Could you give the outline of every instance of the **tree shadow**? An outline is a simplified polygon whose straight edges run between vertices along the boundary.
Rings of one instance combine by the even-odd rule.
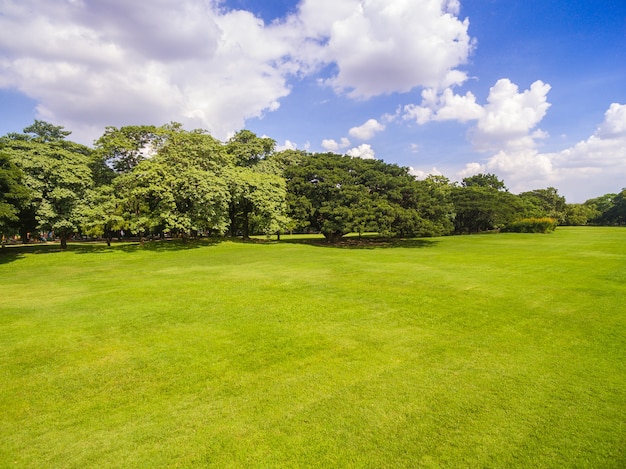
[[[28,254],[50,254],[66,252],[80,255],[85,254],[105,254],[120,251],[126,252],[149,251],[157,252],[178,251],[183,251],[216,245],[225,240],[225,238],[199,238],[185,241],[178,239],[145,240],[142,244],[138,240],[113,242],[109,247],[102,241],[86,242],[68,242],[67,249],[61,251],[59,243],[44,243],[12,245],[0,249],[0,265],[9,263],[23,258]]]
[[[434,247],[440,242],[435,239],[415,238],[389,238],[367,237],[347,237],[336,243],[329,243],[323,238],[307,238],[281,239],[280,243],[302,244],[325,248],[346,249],[378,249],[401,248],[427,248]]]

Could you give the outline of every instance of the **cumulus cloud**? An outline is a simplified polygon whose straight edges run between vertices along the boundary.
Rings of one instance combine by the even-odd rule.
[[[610,192],[615,192],[625,186],[624,179],[626,175],[626,105],[613,103],[606,112],[603,122],[599,125],[595,133],[587,139],[559,152],[543,153],[532,147],[502,149],[482,163],[473,162],[469,164],[457,175],[461,178],[483,172],[493,172],[504,178],[511,190],[515,192],[556,185],[566,196],[570,193],[587,198]],[[581,202],[585,199],[573,200],[568,197],[571,202]]]
[[[290,93],[289,78],[316,73],[329,64],[337,73],[321,80],[338,91],[355,98],[366,98],[387,93],[407,91],[417,86],[442,86],[465,81],[465,74],[457,68],[465,62],[474,45],[467,32],[469,22],[458,20],[459,4],[458,0],[432,0],[416,3],[403,0],[303,0],[294,14],[268,25],[248,11],[226,9],[220,1],[184,0],[174,3],[161,0],[151,3],[148,14],[144,4],[122,0],[96,1],[66,0],[52,3],[44,0],[2,0],[0,20],[0,87],[14,89],[38,101],[38,117],[49,119],[74,130],[74,135],[89,135],[107,125],[148,123],[159,124],[175,120],[191,128],[202,127],[221,139],[243,127],[246,120],[278,109],[282,98]]]
[[[361,158],[364,159],[375,159],[375,153],[370,144],[362,144],[357,147],[351,149],[346,153],[348,156]]]
[[[437,94],[437,90],[430,88],[422,92],[422,105],[409,104],[405,106],[403,118],[406,120],[413,120],[420,124],[424,124],[430,121],[437,121],[454,120],[462,122],[477,120],[484,116],[485,112],[482,106],[476,103],[476,98],[471,92],[467,92],[464,96],[455,94],[451,88],[446,88],[441,94]]]
[[[323,55],[326,61],[337,64],[338,73],[325,82],[339,92],[345,92],[352,98],[365,98],[395,92],[406,92],[418,86],[441,87],[462,83],[468,76],[457,68],[465,63],[474,46],[468,34],[469,20],[462,21],[455,16],[459,11],[459,1],[436,1],[413,2],[404,0],[387,1],[381,0],[345,0],[341,2],[332,1],[306,0],[301,10],[311,10],[313,4],[321,3],[330,7],[324,10],[327,28],[322,33],[327,41],[324,46]],[[346,8],[336,8],[337,3]]]
[[[432,121],[443,121],[452,120],[462,122],[475,121],[476,125],[470,132],[472,143],[478,151],[496,151],[500,149],[523,150],[535,147],[537,140],[547,137],[546,132],[535,128],[545,115],[550,105],[547,101],[547,95],[551,86],[539,80],[534,82],[529,89],[519,92],[518,86],[506,78],[498,80],[490,89],[487,102],[484,106],[477,103],[474,94],[468,91],[465,95],[455,94],[451,88],[447,88],[440,93],[430,87],[422,92],[422,101],[420,105],[410,104],[405,106],[403,118],[422,125]]]
[[[490,90],[484,110],[478,121],[472,140],[476,148],[480,150],[491,150],[503,148],[510,149],[526,149],[534,146],[535,140],[547,136],[541,129],[530,133],[544,117],[550,105],[547,101],[547,94],[551,87],[539,80],[534,82],[529,89],[520,93],[517,85],[506,79],[500,79]]]
[[[348,132],[351,136],[361,140],[368,140],[372,138],[377,133],[385,130],[385,125],[381,124],[375,119],[370,119],[360,126],[351,128]]]
[[[410,167],[407,169],[409,169],[408,173],[413,176],[417,179],[421,180],[426,179],[428,176],[435,175],[439,176],[444,175],[435,167],[434,167],[429,171],[425,171],[413,168],[414,167]]]
[[[339,143],[333,139],[324,139],[322,142],[322,147],[328,151],[334,152],[340,149],[346,148],[350,146],[351,142],[347,138],[343,137]]]

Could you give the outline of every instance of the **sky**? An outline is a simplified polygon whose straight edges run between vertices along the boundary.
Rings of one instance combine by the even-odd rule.
[[[276,140],[278,149],[296,148],[313,152],[333,152],[407,166],[418,179],[436,173],[456,182],[477,173],[495,173],[513,193],[554,186],[572,204],[626,188],[626,0],[143,0],[0,0],[0,135],[20,131],[38,118],[72,131],[70,139],[91,146],[107,126],[156,125],[179,121],[189,130],[201,127],[223,142],[243,128]]]

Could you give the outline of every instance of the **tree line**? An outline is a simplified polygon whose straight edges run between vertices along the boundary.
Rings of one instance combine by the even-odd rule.
[[[554,224],[583,225],[587,224],[626,225],[626,189],[617,194],[606,194],[581,204],[568,204],[553,186],[513,195],[494,174],[479,174],[455,183],[442,176],[430,176],[423,180],[415,179],[406,168],[376,160],[368,160],[330,153],[309,153],[297,150],[276,151],[276,142],[271,138],[259,137],[249,130],[241,130],[226,142],[221,142],[202,130],[187,131],[181,125],[108,127],[92,148],[67,140],[71,133],[62,127],[38,120],[20,133],[10,133],[0,138],[0,234],[2,238],[17,235],[26,243],[37,232],[57,236],[64,249],[70,237],[78,234],[110,240],[124,232],[139,237],[170,234],[184,238],[200,235],[249,237],[253,234],[279,234],[289,232],[320,232],[331,243],[336,243],[349,233],[376,232],[385,237],[435,236],[478,232],[528,226],[528,220],[553,220]]]

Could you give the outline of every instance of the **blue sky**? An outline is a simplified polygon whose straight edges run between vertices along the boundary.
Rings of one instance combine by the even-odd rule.
[[[572,203],[626,188],[626,3],[622,0],[579,1],[493,0],[238,0],[218,1],[194,0],[135,2],[120,0],[0,0],[0,134],[20,130],[37,118],[67,127],[75,140],[89,145],[110,125],[182,123],[188,128],[204,128],[223,141],[242,127],[275,139],[280,147],[346,153],[356,157],[375,158],[409,167],[417,177],[440,173],[454,181],[478,172],[497,173],[514,193],[553,185]]]

